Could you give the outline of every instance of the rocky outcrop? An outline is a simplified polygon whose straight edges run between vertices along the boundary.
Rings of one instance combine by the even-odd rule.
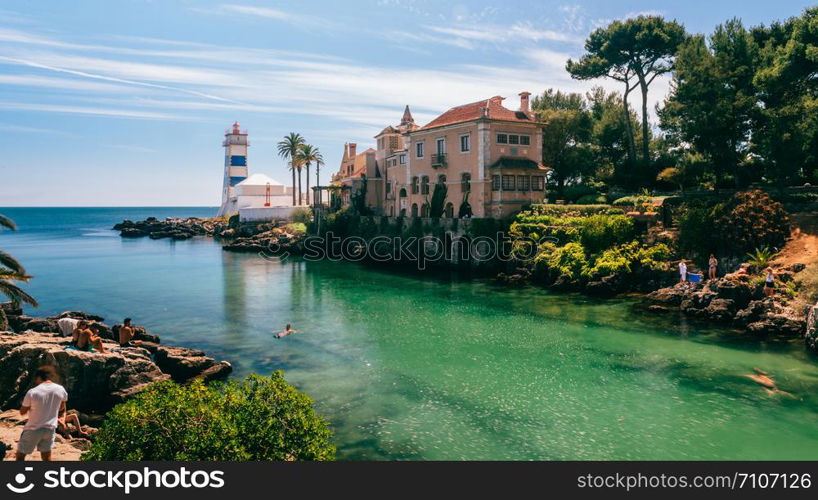
[[[651,292],[647,297],[648,309],[652,311],[680,311],[687,315],[707,320],[733,324],[755,334],[793,338],[803,335],[806,327],[806,319],[803,313],[793,308],[783,294],[779,293],[772,297],[765,297],[759,284],[748,275],[733,275],[701,284],[669,287]]]
[[[808,348],[818,353],[818,305],[817,305],[810,308],[807,317],[807,326],[805,336],[805,342]]]
[[[8,315],[13,332],[0,332],[0,409],[17,406],[31,383],[33,374],[38,366],[53,365],[69,393],[71,407],[87,412],[103,411],[137,393],[156,381],[172,379],[182,384],[196,378],[208,381],[228,377],[233,367],[226,361],[219,362],[205,355],[203,351],[181,347],[160,346],[160,337],[149,333],[143,327],[135,326],[134,340],[138,341],[139,347],[120,348],[118,344],[118,330],[122,325],[108,326],[101,322],[104,318],[79,311],[69,311],[47,318],[32,318],[15,309],[17,315]],[[57,320],[66,317],[89,320],[98,325],[107,353],[87,352],[65,349],[71,341],[59,331]]]
[[[275,227],[266,231],[255,234],[251,236],[239,236],[224,243],[222,250],[240,252],[248,252],[263,253],[271,255],[290,254],[302,254],[304,250],[303,245],[304,235],[290,234],[282,228]]]
[[[161,220],[154,217],[150,217],[142,221],[136,221],[126,220],[113,226],[113,230],[120,230],[120,236],[127,238],[148,237],[155,239],[168,238],[176,240],[183,240],[198,236],[211,236],[226,224],[222,219],[205,219],[193,217],[189,218],[169,218]]]
[[[55,367],[61,382],[69,393],[71,407],[84,412],[97,412],[106,410],[143,389],[153,382],[169,379],[151,359],[149,352],[143,349],[122,349],[106,353],[88,352],[64,349],[68,344],[65,339],[48,333],[14,334],[0,333],[0,410],[18,407],[26,391],[32,386],[34,373],[39,366],[48,365]],[[108,347],[115,347],[112,342]]]

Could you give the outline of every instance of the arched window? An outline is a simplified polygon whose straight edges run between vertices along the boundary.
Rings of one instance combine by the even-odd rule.
[[[406,215],[406,210],[407,209],[403,208],[400,211],[400,217],[405,217]]]
[[[418,205],[415,203],[413,203],[411,207],[411,216],[414,217],[418,217]]]
[[[399,197],[403,198],[407,197],[407,193],[405,188],[401,188],[399,192]]]
[[[471,174],[467,172],[461,174],[461,184],[462,192],[469,192],[470,188]]]
[[[418,181],[419,181],[418,177],[413,177],[412,179],[412,183],[411,190],[413,194],[417,194],[419,192],[419,188]]]
[[[454,209],[453,204],[450,202],[446,204],[445,209],[445,217],[448,218],[453,218],[454,214]]]
[[[429,194],[429,177],[424,175],[421,179],[421,194]]]
[[[447,176],[444,174],[439,174],[437,182],[440,184],[446,184],[447,180]]]
[[[428,218],[430,213],[430,206],[428,203],[424,203],[421,210],[421,216],[424,218]]]

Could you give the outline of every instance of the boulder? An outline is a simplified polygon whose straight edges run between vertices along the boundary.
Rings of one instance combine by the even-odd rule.
[[[39,366],[50,365],[55,367],[61,383],[69,393],[69,406],[84,412],[105,411],[114,405],[139,392],[152,383],[170,378],[151,360],[149,353],[143,349],[124,349],[103,353],[65,350],[67,342],[61,338],[34,333],[16,335],[0,334],[0,409],[18,407],[26,391],[31,387],[33,374]],[[115,344],[106,344],[108,348]]]
[[[156,346],[154,353],[155,362],[163,372],[169,375],[176,381],[182,383],[186,382],[197,377],[203,377],[208,380],[226,377],[232,371],[232,367],[229,363],[223,362],[219,363],[212,358],[206,356],[204,352],[196,349],[181,347]]]
[[[148,233],[141,229],[135,228],[125,228],[120,231],[120,236],[126,238],[138,238],[143,237],[148,235]]]
[[[714,298],[705,309],[705,316],[716,321],[730,321],[734,318],[735,314],[736,305],[734,300],[725,298]]]
[[[648,294],[647,300],[657,305],[670,306],[679,306],[686,296],[686,292],[679,288],[670,287],[666,288],[662,288]]]

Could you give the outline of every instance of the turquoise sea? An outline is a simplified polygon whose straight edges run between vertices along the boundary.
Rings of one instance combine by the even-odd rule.
[[[237,376],[283,369],[289,381],[315,398],[318,410],[332,422],[341,459],[682,460],[818,459],[818,360],[798,345],[759,342],[731,331],[688,322],[681,316],[651,316],[638,311],[631,300],[594,300],[576,295],[557,295],[538,289],[503,289],[486,280],[392,272],[348,263],[267,260],[256,255],[223,252],[217,243],[205,238],[184,241],[121,239],[109,227],[125,218],[214,215],[215,208],[0,208],[20,225],[19,232],[0,232],[0,247],[18,257],[35,277],[28,288],[42,303],[31,315],[47,315],[74,308],[100,314],[111,324],[128,315],[169,343],[197,347],[234,364]],[[769,395],[746,377],[756,367],[770,372],[788,395]],[[272,336],[289,322],[300,332],[280,341]]]

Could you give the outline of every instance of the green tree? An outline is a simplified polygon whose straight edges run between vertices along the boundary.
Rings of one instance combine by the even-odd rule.
[[[648,165],[650,156],[649,145],[650,132],[648,122],[648,92],[650,84],[660,75],[670,72],[673,68],[673,58],[677,49],[687,36],[683,26],[674,21],[669,21],[657,16],[640,16],[622,21],[616,20],[604,28],[600,28],[591,33],[585,44],[586,53],[578,61],[568,60],[566,70],[575,78],[584,80],[605,77],[624,83],[623,102],[623,115],[628,126],[629,146],[629,154],[632,163],[636,160],[634,133],[630,126],[628,100],[629,94],[638,87],[642,92],[642,163]]]
[[[695,151],[704,155],[717,182],[724,183],[731,181],[737,187],[746,182],[750,176],[742,175],[741,168],[745,165],[750,146],[751,126],[756,110],[756,92],[752,82],[757,63],[758,49],[749,31],[745,29],[737,18],[717,27],[709,39],[709,45],[703,36],[692,36],[681,46],[676,57],[672,91],[660,113],[663,129],[676,136],[680,142],[691,144]]]
[[[19,307],[23,302],[37,308],[38,304],[35,299],[16,284],[15,282],[27,282],[31,279],[23,265],[7,252],[0,250],[0,292],[8,298],[14,307]],[[9,218],[0,214],[0,228],[5,228],[11,230],[16,230],[16,224]],[[8,328],[7,319],[4,311],[0,308],[0,329],[4,329]]]
[[[597,179],[602,180],[612,181],[621,185],[629,185],[636,184],[632,164],[627,163],[628,147],[628,128],[635,129],[638,119],[634,112],[629,112],[628,123],[624,118],[622,111],[623,103],[621,95],[615,92],[608,93],[601,87],[594,87],[587,95],[587,100],[593,123],[593,129],[591,142],[594,148],[595,175]]]
[[[447,196],[448,189],[444,182],[436,182],[434,188],[430,204],[430,218],[439,218],[443,215],[445,208],[445,203]]]
[[[298,164],[298,152],[305,143],[304,139],[299,133],[292,132],[277,143],[278,155],[289,163],[290,169],[292,172],[293,198],[293,205],[296,205],[296,189],[298,189],[298,204],[301,205],[300,172],[300,167]],[[299,174],[299,179],[298,188],[296,188],[296,170]]]
[[[761,27],[755,28],[752,33],[760,47],[760,67],[753,80],[759,91],[759,98],[762,104],[754,135],[758,153],[766,162],[767,178],[780,184],[803,181],[811,174],[818,162],[818,76],[818,6],[805,10],[801,16],[792,18],[782,23],[774,23],[769,28]]]
[[[308,199],[308,205],[309,203],[309,179],[310,167],[314,162],[317,170],[319,163],[323,162],[323,158],[318,148],[309,144],[303,144],[298,151],[297,158],[298,163],[305,166],[306,170],[306,187]]]
[[[200,380],[184,386],[171,382],[160,382],[109,412],[104,423],[83,460],[149,461],[193,460],[206,461],[321,461],[334,459],[335,447],[330,443],[331,433],[326,421],[314,412],[312,400],[285,381],[282,372],[275,372],[269,378],[253,374],[240,382],[206,385]]]
[[[559,194],[563,196],[566,185],[579,180],[593,171],[593,162],[589,142],[592,135],[593,123],[582,94],[560,92],[550,89],[533,100],[532,106],[541,121],[547,124],[543,129],[543,146],[542,151],[543,163],[552,169],[551,176],[557,187]]]

